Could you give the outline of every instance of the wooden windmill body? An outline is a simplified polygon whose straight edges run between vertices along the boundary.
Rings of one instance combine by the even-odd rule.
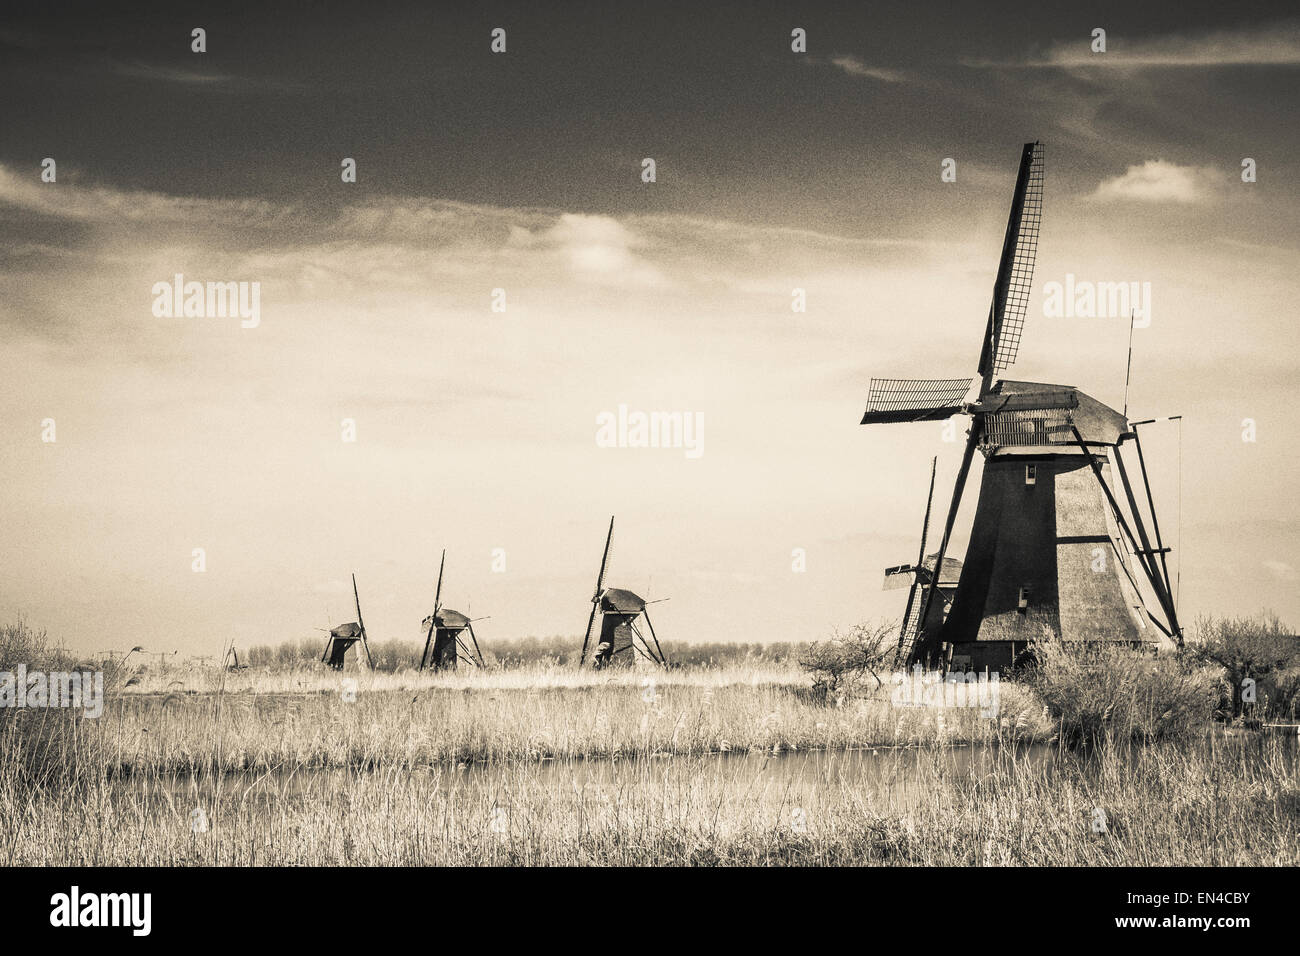
[[[667,661],[655,634],[647,608],[648,602],[630,590],[603,587],[609,559],[614,521],[611,517],[607,539],[591,603],[592,607],[579,660],[580,669],[588,659],[589,647],[592,652],[591,662],[594,667],[631,666],[641,661],[660,667],[667,667]],[[598,612],[601,616],[599,637],[595,647],[591,648],[592,629]],[[649,642],[639,625],[642,618],[650,637]]]
[[[456,670],[460,661],[481,667],[485,664],[472,626],[473,620],[457,611],[441,607],[441,592],[446,554],[443,550],[435,596],[434,612],[423,620],[422,626],[427,632],[419,669],[430,666],[435,670]]]
[[[336,670],[343,670],[347,652],[354,644],[360,643],[368,665],[373,670],[373,662],[371,658],[359,602],[359,597],[354,572],[352,579],[354,590],[354,598],[357,614],[357,622],[340,625],[329,630],[329,634],[321,660]]]
[[[1157,647],[1182,643],[1166,559],[1136,428],[1120,413],[1071,386],[994,379],[1015,361],[1027,309],[1042,210],[1043,158],[1041,143],[1028,143],[1024,148],[976,376],[963,379],[924,380],[872,379],[864,424],[943,420],[964,413],[971,422],[939,548],[929,561],[890,570],[913,573],[914,584],[900,637],[899,660],[972,670],[1007,668],[1047,632],[1065,641]],[[943,588],[927,586],[918,594],[926,563],[946,574],[946,553],[976,447],[986,456],[969,546],[946,614]],[[1151,534],[1119,448],[1130,440],[1137,451]]]

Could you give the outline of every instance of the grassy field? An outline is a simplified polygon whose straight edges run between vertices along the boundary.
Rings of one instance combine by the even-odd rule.
[[[999,714],[990,720],[973,708],[945,710],[891,706],[888,687],[868,696],[823,703],[807,690],[808,681],[794,668],[683,670],[653,675],[535,667],[444,676],[418,673],[340,675],[322,669],[276,673],[238,672],[225,677],[217,670],[206,687],[202,675],[190,677],[191,692],[163,679],[139,681],[112,700],[99,720],[82,722],[78,729],[85,752],[95,754],[95,770],[112,774],[390,767],[417,769],[434,765],[529,760],[843,749],[976,741],[1047,740],[1054,730],[1039,699],[1014,684],[1000,689]],[[154,686],[172,684],[170,693]]]
[[[1148,660],[1052,665],[1043,668],[1055,683],[1001,683],[996,714],[969,707],[897,707],[886,688],[820,698],[794,663],[759,662],[658,672],[582,671],[545,663],[452,675],[332,672],[318,666],[233,671],[156,669],[109,675],[111,692],[100,719],[54,710],[4,711],[0,719],[0,861],[6,864],[638,864],[1157,864],[1295,865],[1300,844],[1300,801],[1295,739],[1214,727],[1214,682],[1200,669]]]
[[[488,776],[454,768],[415,773],[394,768],[333,774],[295,770],[201,782],[192,777],[176,782],[154,774],[116,782],[97,780],[77,788],[55,788],[17,798],[13,788],[0,785],[0,858],[8,864],[558,865],[583,864],[662,865],[936,864],[947,865],[1296,865],[1300,836],[1300,794],[1291,753],[1277,738],[1258,738],[1238,747],[1201,741],[1079,755],[1061,750],[1050,761],[1009,747],[994,754],[992,764],[952,771],[945,748],[881,751],[882,775],[923,772],[924,786],[915,802],[898,807],[854,777],[836,774],[833,758],[817,773],[783,774],[780,758],[764,758],[730,774],[722,769],[731,758],[699,756],[622,761],[618,774],[588,776],[585,762],[517,761]]]

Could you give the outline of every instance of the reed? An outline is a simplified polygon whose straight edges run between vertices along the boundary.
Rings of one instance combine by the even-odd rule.
[[[1085,700],[1089,733],[1073,733],[1064,689],[1088,683],[1088,672],[1066,663],[1034,684],[1001,682],[997,709],[897,707],[888,684],[855,696],[818,696],[795,664],[758,661],[719,668],[691,667],[664,672],[579,671],[550,664],[445,674],[405,672],[342,675],[321,669],[142,671],[131,682],[116,674],[102,718],[52,710],[0,713],[0,861],[6,865],[351,864],[586,864],[1277,865],[1297,863],[1300,809],[1294,741],[1213,730],[1203,718],[1201,678],[1124,665]],[[39,636],[10,630],[0,660],[41,659]],[[1128,709],[1120,720],[1092,719],[1117,699]]]
[[[256,865],[844,865],[1295,865],[1300,844],[1300,796],[1293,756],[1276,737],[1236,746],[1210,740],[1032,755],[1016,747],[998,751],[989,764],[954,765],[951,747],[880,752],[882,778],[911,776],[919,782],[906,794],[864,787],[860,778],[841,772],[852,755],[830,755],[800,772],[782,773],[777,758],[722,759],[700,756],[621,761],[613,774],[589,762],[515,762],[490,775],[447,766],[423,773],[390,768],[367,772],[249,774],[220,782],[147,776],[126,781],[100,781],[81,794],[50,788],[20,799],[0,784],[0,858],[10,865],[187,864]],[[199,807],[207,828],[193,826]]]

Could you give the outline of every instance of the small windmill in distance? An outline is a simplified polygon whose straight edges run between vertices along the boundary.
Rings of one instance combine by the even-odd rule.
[[[457,669],[458,659],[479,667],[485,666],[472,625],[473,621],[459,612],[441,607],[441,593],[446,553],[443,549],[435,595],[434,612],[421,622],[428,631],[418,670],[422,670],[430,664],[434,670]],[[467,632],[473,645],[472,650],[465,642],[462,635]]]
[[[364,650],[368,667],[373,671],[373,662],[371,658],[359,602],[359,597],[354,571],[352,579],[357,617],[357,622],[343,624],[328,630],[329,634],[321,660],[328,663],[332,669],[343,670],[346,654],[349,648],[359,641]]]
[[[592,659],[593,666],[598,669],[615,664],[633,664],[638,654],[661,667],[667,667],[667,660],[658,642],[647,609],[648,602],[632,591],[604,587],[612,540],[614,519],[612,515],[601,564],[591,602],[592,606],[578,664],[580,670],[586,662],[592,629],[598,610],[601,615],[600,639]],[[643,615],[653,643],[652,648],[637,626],[637,620]]]

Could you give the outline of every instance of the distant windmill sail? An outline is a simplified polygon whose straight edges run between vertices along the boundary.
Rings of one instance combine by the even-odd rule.
[[[352,581],[354,588],[354,597],[357,614],[357,621],[360,632],[360,640],[366,656],[368,666],[373,670],[373,662],[368,647],[368,642],[361,611],[359,600],[359,593],[357,587],[355,573],[352,573]]]
[[[612,535],[615,517],[611,516],[607,537],[593,595],[591,600],[592,606],[587,626],[584,635],[584,639],[578,665],[580,670],[584,665],[587,656],[591,633],[597,611],[605,577],[612,540]]]
[[[423,670],[426,665],[431,647],[434,641],[435,632],[438,615],[440,608],[440,598],[445,566],[446,550],[445,547],[442,552],[438,577],[435,594],[435,602],[433,614],[427,619],[428,629],[425,645],[421,657],[419,669]]]
[[[906,654],[910,643],[915,640],[920,627],[920,603],[917,599],[917,592],[925,571],[924,562],[926,545],[931,514],[937,464],[937,456],[933,456],[931,472],[917,561],[913,570],[912,581],[905,607],[896,656],[896,663]]]

